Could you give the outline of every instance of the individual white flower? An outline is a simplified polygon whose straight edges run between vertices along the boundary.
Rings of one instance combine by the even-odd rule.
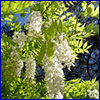
[[[30,37],[32,37],[36,35],[40,35],[41,33],[42,19],[42,17],[40,11],[32,11],[28,18],[28,22],[29,22],[27,26],[28,26],[28,32]]]

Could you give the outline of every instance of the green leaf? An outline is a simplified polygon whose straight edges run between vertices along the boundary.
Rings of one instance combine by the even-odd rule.
[[[83,49],[85,49],[87,45],[87,42],[85,42],[84,46],[83,44]]]
[[[21,79],[19,78],[17,78],[17,80],[20,84],[21,83]]]
[[[9,10],[11,11],[15,11],[17,7],[18,3],[16,2],[14,2],[10,1],[10,6]],[[13,6],[13,7],[12,8],[12,6]]]
[[[93,22],[91,23],[84,28],[86,29],[84,29],[87,33],[92,31],[93,27]]]
[[[89,13],[89,14],[94,12],[94,6],[95,5],[91,4],[87,7],[87,13]]]
[[[51,41],[48,42],[47,53],[48,57],[51,57],[52,56],[54,52],[54,47],[53,49],[54,43]]]
[[[56,30],[55,32],[56,28],[56,27],[54,23],[52,23],[50,27],[51,28],[49,28],[46,30],[45,31],[46,35],[45,33],[45,39],[47,40],[51,38],[53,38],[53,35],[54,37]]]
[[[87,10],[88,13],[92,13],[92,8],[90,7],[88,7]]]
[[[64,20],[66,17],[66,15],[62,15],[61,20]]]
[[[95,17],[99,19],[99,5],[94,12],[94,13],[91,14],[91,17]]]
[[[92,47],[92,45],[90,45],[85,49],[88,49]]]
[[[70,5],[67,0],[66,3],[69,7]]]
[[[73,14],[74,13],[69,12],[65,15],[69,16]]]
[[[98,34],[99,34],[99,25],[97,25],[93,27],[93,33]]]
[[[86,17],[88,14],[86,10],[84,11],[86,12],[82,12],[79,14],[83,17]]]
[[[71,1],[68,2],[73,5],[73,2]]]
[[[78,49],[74,50],[77,52],[75,53],[80,53]]]
[[[21,13],[21,17],[25,17],[26,13]]]
[[[38,58],[37,66],[39,63],[40,65],[40,63],[44,56],[46,51],[46,43],[44,43],[41,48],[40,51]]]
[[[14,91],[13,87],[10,87],[10,91]]]
[[[92,79],[92,83],[93,85],[96,81],[96,78]]]
[[[82,50],[87,53],[88,53],[90,52],[86,49]]]
[[[1,18],[1,22],[4,22],[3,18],[2,20]]]
[[[20,95],[22,92],[23,94],[23,90],[19,90]]]
[[[82,47],[83,43],[82,39],[79,44],[79,48]]]
[[[13,17],[13,21],[17,20],[19,16],[15,16],[17,17]]]
[[[79,39],[78,42],[77,40],[74,46],[77,47],[79,43]]]
[[[14,16],[13,15],[9,15],[8,17],[13,18]]]
[[[84,53],[83,49],[79,48],[79,53]]]
[[[58,30],[60,34],[62,33],[62,29],[63,25],[61,20],[59,20]]]
[[[75,59],[79,59],[76,55],[75,58]]]
[[[3,19],[7,21],[11,21],[13,20],[7,17],[5,18]]]
[[[82,3],[81,4],[85,12],[85,10],[87,5],[86,1],[82,1]]]
[[[7,2],[3,1],[1,3],[3,2],[4,3],[3,8],[4,13],[8,13],[9,6],[9,2],[11,1],[5,1]]]

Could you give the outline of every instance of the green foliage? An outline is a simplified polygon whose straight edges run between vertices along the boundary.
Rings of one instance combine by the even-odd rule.
[[[3,15],[1,15],[4,19],[3,14],[5,14],[10,15],[11,17],[11,14],[10,12],[11,10],[12,14],[22,13],[24,8],[30,7],[33,3],[34,5],[34,1],[2,1],[1,4],[1,14]],[[17,9],[16,10],[16,8],[17,8]],[[8,16],[7,15],[7,17],[8,17]]]
[[[18,20],[16,19],[20,16],[14,17],[15,14],[19,14],[20,13],[22,18],[23,17],[27,14],[25,13],[29,13],[25,10],[24,9],[33,5],[34,3],[34,1],[2,1],[1,4],[1,21],[5,23],[5,21],[9,21],[10,23],[16,20]],[[11,29],[14,30],[18,31],[19,30],[21,26],[20,25],[15,25],[15,29],[13,26],[13,25],[10,26],[14,28]],[[16,22],[14,23],[16,24]]]
[[[87,3],[85,1],[81,1],[83,2],[81,3],[83,8],[85,11],[81,13],[80,14],[84,17],[89,17],[87,16],[94,17],[95,17],[99,19],[99,5],[96,9],[95,11],[94,6],[92,3],[90,4],[86,7]]]
[[[28,80],[24,80],[26,79],[22,80],[20,78],[16,78],[16,79],[11,82],[11,84],[8,80],[7,82],[3,80],[2,81],[1,89],[2,93],[1,95],[1,99],[30,99],[28,98],[32,99],[35,98],[33,99],[37,99],[46,98],[44,99],[48,98],[46,96],[46,90],[47,92],[46,87],[46,82],[44,81],[37,83],[35,82],[34,84],[30,84],[32,83]]]
[[[7,68],[7,62],[6,64],[7,59],[10,59],[10,54],[12,51],[12,46],[15,46],[22,59],[26,58],[25,57],[25,53],[28,56],[33,55],[34,57],[37,61],[37,65],[40,64],[46,52],[48,56],[50,60],[51,59],[54,52],[54,44],[52,40],[57,34],[58,31],[60,33],[65,32],[66,36],[63,38],[66,38],[71,48],[72,54],[74,54],[75,58],[78,59],[77,55],[80,53],[89,53],[88,49],[93,45],[88,46],[88,42],[87,41],[83,42],[86,38],[96,34],[99,34],[99,25],[94,26],[93,23],[88,24],[90,25],[85,26],[85,24],[82,25],[77,18],[77,16],[72,16],[73,12],[68,12],[68,13],[64,15],[63,13],[75,2],[77,3],[77,1],[65,1],[66,3],[69,7],[65,7],[63,1],[37,1],[37,4],[34,4],[34,1],[2,1],[1,4],[1,22],[9,21],[6,24],[12,28],[10,29],[16,32],[22,31],[21,29],[20,22],[12,22],[17,20],[19,16],[15,17],[13,16],[16,14],[20,14],[21,17],[23,17],[28,13],[30,13],[24,8],[29,8],[29,11],[40,11],[42,15],[44,18],[42,22],[43,23],[42,28],[42,37],[33,37],[30,41],[30,37],[27,37],[23,51],[21,51],[18,47],[17,49],[17,44],[13,42],[11,37],[7,37],[3,32],[1,35],[1,85],[1,98],[4,99],[49,99],[47,96],[46,86],[46,82],[44,81],[37,83],[34,80],[34,86],[28,79],[26,80],[20,80],[22,79],[16,77],[12,71],[13,70],[15,69],[14,62],[15,61],[10,62]],[[87,99],[90,97],[85,97],[85,93],[87,93],[87,90],[92,88],[93,89],[98,89],[98,82],[95,82],[95,80],[89,81],[85,81],[78,79],[77,80],[73,80],[66,82],[64,89],[64,99]],[[82,0],[81,5],[84,10],[82,13],[78,12],[82,17],[83,18],[91,17],[95,17],[99,19],[99,6],[98,6],[95,11],[94,6],[92,3],[87,6],[87,2]],[[47,21],[50,25],[48,26],[50,27],[45,27]],[[65,21],[66,16],[69,16],[69,19]],[[51,20],[51,25],[49,22],[49,20]],[[24,25],[27,26],[27,24]],[[28,27],[24,28],[27,29],[27,28]]]
[[[92,90],[97,89],[99,92],[99,82],[95,81],[97,79],[92,79],[92,81],[88,81],[90,80],[86,81],[79,79],[72,79],[74,80],[67,81],[65,85],[64,86],[64,99],[91,99],[91,97],[89,97],[87,90]]]
[[[50,25],[49,29],[48,27],[46,31],[45,29],[45,39],[48,40],[54,37],[56,30],[56,28],[54,27],[56,27],[54,23],[56,22],[54,22]]]

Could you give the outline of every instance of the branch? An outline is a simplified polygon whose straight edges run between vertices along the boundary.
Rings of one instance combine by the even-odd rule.
[[[79,33],[80,32],[76,32],[73,34],[67,36],[70,37],[71,37],[71,36]]]
[[[43,17],[43,15],[53,3],[55,1],[52,1],[50,5],[49,3],[49,5],[46,9],[42,14]]]

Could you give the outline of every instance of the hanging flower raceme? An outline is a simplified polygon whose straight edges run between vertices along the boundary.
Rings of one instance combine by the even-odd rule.
[[[60,63],[64,62],[62,63],[64,63],[64,66],[65,68],[66,64],[69,71],[71,66],[76,66],[74,64],[75,60],[74,56],[71,52],[71,48],[68,44],[67,39],[62,38],[66,35],[64,33],[60,34],[59,33],[58,31],[56,38],[57,36],[57,39],[55,40],[53,39],[52,41],[55,43],[54,48],[55,49],[54,54],[56,56]]]
[[[63,76],[63,72],[62,68],[67,65],[69,70],[70,70],[71,65],[75,65],[73,64],[75,61],[74,55],[71,54],[71,49],[68,44],[67,39],[63,40],[64,33],[63,32],[60,36],[59,32],[56,36],[57,37],[55,40],[55,38],[51,40],[54,42],[54,53],[52,57],[51,62],[49,59],[47,54],[46,53],[42,61],[43,67],[45,71],[46,75],[45,73],[45,78],[47,82],[47,88],[49,95],[50,99],[63,99],[63,89],[64,89],[62,81],[63,83],[64,79]],[[64,62],[65,63],[63,67],[62,62]]]
[[[23,60],[21,60],[21,57],[18,53],[16,49],[16,47],[12,47],[12,53],[11,51],[10,56],[9,60],[8,58],[6,62],[7,66],[6,67],[10,68],[10,66],[14,66],[13,67],[11,70],[11,74],[13,74],[13,77],[17,77],[15,76],[20,77],[21,75],[21,70],[23,66]]]
[[[26,35],[22,32],[16,32],[13,36],[13,42],[14,42],[19,46],[17,47],[21,49],[19,50],[23,50],[23,48],[25,44],[26,39]]]
[[[28,26],[28,32],[30,37],[32,37],[36,35],[36,36],[41,34],[42,18],[40,11],[32,11],[28,18],[28,22],[29,22],[27,26]]]
[[[22,32],[17,32],[13,35],[12,39],[13,37],[13,42],[17,44],[17,47],[16,47],[12,45],[12,52],[10,54],[10,58],[8,58],[6,64],[7,62],[7,66],[5,67],[13,66],[13,70],[12,68],[11,72],[15,78],[16,76],[19,77],[21,76],[21,70],[23,66],[23,60],[21,60],[21,57],[18,52],[17,49],[18,48],[21,50],[23,50],[24,44],[25,46],[26,37],[24,33]]]
[[[30,78],[33,83],[33,80],[35,76],[36,65],[36,61],[35,61],[33,56],[31,54],[31,57],[27,57],[25,60],[26,64],[24,65],[26,66],[25,73],[25,78]]]
[[[49,95],[50,99],[62,99],[63,97],[63,85],[62,81],[64,80],[63,75],[63,69],[62,71],[63,66],[59,63],[57,58],[53,58],[50,62],[48,56],[45,54],[43,61],[42,61],[44,66],[43,67],[45,71],[45,78],[47,82],[47,88]]]

